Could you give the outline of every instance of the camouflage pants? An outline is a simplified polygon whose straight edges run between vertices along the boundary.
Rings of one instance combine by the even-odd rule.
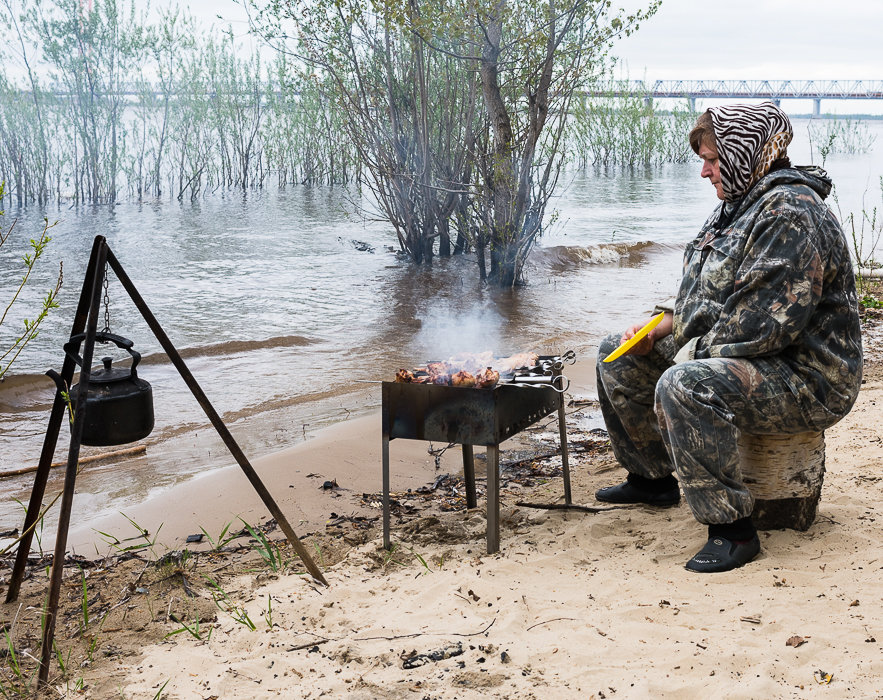
[[[628,471],[649,478],[660,478],[676,472],[687,503],[698,521],[705,524],[725,524],[751,515],[754,499],[742,482],[737,442],[741,432],[763,434],[803,432],[818,429],[802,415],[797,398],[771,362],[762,358],[703,359],[673,364],[675,348],[670,336],[659,341],[652,352],[644,356],[626,355],[608,364],[600,361],[619,345],[620,336],[608,336],[600,345],[597,366],[599,399],[615,457]]]

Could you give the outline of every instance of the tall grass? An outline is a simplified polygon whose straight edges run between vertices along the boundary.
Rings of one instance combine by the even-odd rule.
[[[809,138],[812,147],[819,152],[823,162],[829,154],[836,153],[852,155],[869,153],[876,140],[876,136],[871,134],[867,124],[860,120],[832,118],[834,119],[813,119],[808,126]]]
[[[27,5],[23,15],[12,0],[0,2],[0,22],[9,38],[0,48],[0,177],[17,204],[60,202],[107,204],[122,198],[191,200],[220,189],[311,184],[369,183],[382,204],[388,192],[366,177],[367,154],[352,137],[344,107],[329,100],[328,73],[308,72],[281,53],[268,66],[256,52],[245,51],[227,34],[201,33],[184,10],[166,11],[155,22],[123,0],[51,0]],[[695,117],[685,106],[661,114],[642,94],[612,95],[624,82],[608,81],[574,106],[570,121],[576,164],[629,165],[685,161],[690,155],[685,136]],[[454,110],[463,97],[452,94],[458,78],[442,65],[441,80],[428,86],[434,112],[419,117],[439,126],[439,138],[453,138],[459,149],[440,143],[423,143],[424,149],[453,154],[451,162],[431,159],[444,189],[457,190],[446,183],[470,180],[473,165],[460,152],[481,134],[463,134],[462,125],[472,123],[473,115]],[[426,217],[437,235],[445,252],[452,246],[447,229],[468,220],[463,195],[448,193],[429,202]],[[852,147],[862,146],[861,134],[849,129]],[[412,182],[408,201],[424,190]],[[395,104],[400,122],[407,115]],[[401,142],[416,148],[420,139]],[[435,57],[436,68],[446,59]],[[391,220],[402,226],[394,211]]]
[[[611,80],[597,85],[593,91],[575,104],[572,113],[572,145],[577,166],[599,165],[610,166],[656,165],[671,162],[686,162],[693,156],[686,137],[695,122],[697,114],[691,111],[687,102],[664,112],[656,110],[649,95],[630,91],[628,80]]]
[[[360,172],[360,163],[355,149],[346,137],[341,113],[323,97],[328,92],[315,78],[309,79],[298,73],[284,54],[280,55],[271,68],[269,96],[263,133],[265,159],[280,186],[291,184],[343,184],[354,180]]]
[[[154,24],[120,0],[98,0],[88,6],[76,0],[53,0],[31,7],[20,21],[7,1],[0,5],[0,24],[5,24],[13,40],[0,49],[0,176],[18,204],[70,201],[74,203],[110,203],[123,196],[140,200],[149,198],[192,199],[218,189],[264,187],[272,176],[279,185],[294,183],[329,184],[347,182],[358,174],[357,158],[345,139],[333,106],[322,102],[318,87],[300,79],[283,56],[267,67],[256,51],[244,51],[227,35],[199,35],[191,18],[179,10],[164,13]],[[25,77],[13,78],[25,57],[31,57]]]
[[[19,204],[35,201],[42,204],[48,200],[54,185],[58,184],[62,172],[61,153],[51,158],[47,134],[42,125],[42,120],[48,113],[60,111],[53,95],[39,88],[29,93],[16,86],[0,71],[0,180],[7,183],[7,194]]]
[[[879,248],[883,242],[883,194],[883,176],[879,176],[878,181],[881,198],[881,206],[865,204],[860,213],[851,212],[842,219],[842,226],[852,244],[852,253],[857,267],[856,276],[857,290],[861,303],[875,305],[874,300],[868,296],[872,281],[870,277],[878,274],[883,265]]]

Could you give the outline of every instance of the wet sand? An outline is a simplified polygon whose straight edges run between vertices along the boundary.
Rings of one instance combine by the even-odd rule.
[[[353,496],[381,492],[381,415],[376,411],[369,415],[320,429],[312,439],[288,449],[253,460],[255,470],[298,534],[322,530],[331,512],[349,515],[377,515],[361,505]],[[170,488],[159,496],[127,508],[124,515],[116,513],[89,522],[86,527],[71,527],[68,547],[80,553],[91,554],[105,542],[98,532],[111,533],[122,539],[134,533],[129,518],[158,536],[158,544],[173,549],[181,547],[189,534],[199,533],[201,527],[210,533],[219,532],[229,521],[240,525],[239,519],[255,523],[268,517],[268,511],[236,462],[231,465]],[[393,440],[390,445],[391,491],[404,491],[424,486],[443,473],[462,473],[462,458],[459,446],[441,454],[438,467],[427,449],[445,446],[412,440]],[[594,358],[584,357],[565,369],[570,382],[569,397],[595,397]],[[521,444],[517,436],[502,444],[502,450],[515,449]],[[322,488],[328,480],[338,485],[330,489]],[[234,462],[229,453],[222,453],[225,461]]]

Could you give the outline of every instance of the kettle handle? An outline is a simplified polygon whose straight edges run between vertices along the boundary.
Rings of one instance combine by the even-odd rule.
[[[136,368],[142,358],[139,352],[133,350],[133,341],[118,335],[107,332],[100,331],[95,333],[95,340],[99,342],[113,342],[118,347],[127,351],[132,357],[131,372],[131,376],[136,377]],[[75,363],[82,368],[83,362],[82,358],[78,353],[80,345],[85,339],[86,335],[84,332],[70,337],[69,341],[62,346],[67,356],[74,360]]]
[[[45,375],[51,378],[55,384],[59,393],[68,391],[68,389],[59,373],[52,369],[48,369]]]

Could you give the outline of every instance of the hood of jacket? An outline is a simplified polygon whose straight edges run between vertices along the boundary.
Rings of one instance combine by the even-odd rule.
[[[818,166],[793,166],[772,171],[760,179],[739,201],[731,203],[722,202],[712,216],[718,218],[714,228],[721,229],[729,223],[737,218],[773,189],[782,185],[797,186],[803,185],[812,190],[823,200],[829,196],[833,186],[832,181],[825,170]]]

